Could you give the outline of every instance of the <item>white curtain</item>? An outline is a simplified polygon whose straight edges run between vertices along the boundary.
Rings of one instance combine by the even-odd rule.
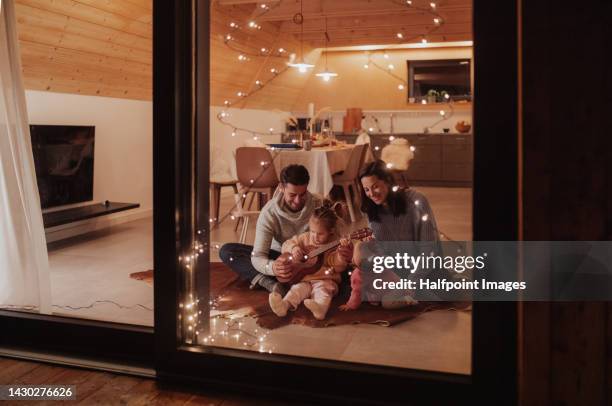
[[[43,313],[51,313],[50,284],[48,259],[40,201],[37,188],[25,98],[25,92],[21,76],[21,67],[16,24],[14,0],[0,0],[0,308],[31,310],[37,310]]]

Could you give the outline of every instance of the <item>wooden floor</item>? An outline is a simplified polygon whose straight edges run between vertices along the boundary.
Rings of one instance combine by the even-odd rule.
[[[77,401],[20,401],[16,403],[12,401],[0,401],[0,404],[39,405],[69,404],[90,405],[161,405],[175,406],[184,405],[236,406],[249,405],[286,405],[287,401],[280,401],[251,395],[247,396],[204,390],[197,390],[174,387],[170,388],[162,388],[154,379],[150,379],[75,368],[70,368],[42,363],[10,359],[6,358],[0,358],[0,385],[76,385]],[[306,405],[292,400],[291,405]]]

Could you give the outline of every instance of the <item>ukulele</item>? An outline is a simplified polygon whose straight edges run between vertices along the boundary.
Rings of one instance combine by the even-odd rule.
[[[294,269],[297,269],[290,278],[285,278],[277,277],[277,280],[282,283],[294,284],[302,280],[304,276],[315,273],[322,267],[325,253],[340,245],[340,240],[337,240],[320,246],[307,253],[303,258],[293,258],[292,254],[288,252],[282,254],[278,259],[284,260],[295,264]],[[352,240],[363,240],[372,235],[372,230],[368,228],[364,228],[350,234],[349,239]]]

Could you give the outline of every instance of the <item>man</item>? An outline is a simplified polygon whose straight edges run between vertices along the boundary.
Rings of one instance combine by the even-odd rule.
[[[275,291],[283,295],[285,288],[277,282],[276,277],[290,278],[296,270],[293,262],[286,262],[279,259],[281,246],[286,240],[307,230],[310,217],[316,207],[320,206],[322,202],[321,198],[310,193],[307,189],[310,178],[307,169],[301,165],[289,165],[280,172],[280,187],[274,195],[262,209],[257,222],[254,246],[235,243],[228,243],[222,246],[219,255],[222,261],[243,279],[249,281],[252,289],[260,286],[271,292]],[[352,245],[340,251],[342,255],[350,260],[352,256]]]

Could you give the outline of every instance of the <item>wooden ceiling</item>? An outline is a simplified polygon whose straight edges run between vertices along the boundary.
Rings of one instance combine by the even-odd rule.
[[[152,0],[16,0],[16,6],[25,87],[29,89],[144,100],[152,100]],[[303,0],[304,56],[314,49],[311,62],[316,63],[325,41],[326,23],[330,46],[398,44],[397,32],[402,32],[412,42],[420,41],[420,35],[435,30],[426,36],[430,42],[471,40],[471,0],[438,0],[435,11],[443,18],[443,24],[436,28],[431,14],[421,10],[429,8],[429,1],[413,0],[413,8],[406,7],[405,0]],[[236,63],[239,52],[229,46],[223,38],[231,31],[236,44],[247,45],[249,49],[282,48],[296,52],[300,51],[300,26],[292,21],[300,6],[300,0],[211,0],[211,104],[222,105],[225,99],[235,100],[237,92],[257,90],[253,83],[257,80],[268,81],[271,77],[270,68],[281,70],[286,67],[286,58],[252,54],[245,63]],[[308,80],[306,76],[287,71],[259,93],[235,107],[282,108],[293,105]],[[238,30],[230,31],[230,22],[245,24],[255,18],[262,29],[253,31],[243,26]],[[269,9],[261,8],[264,3]]]
[[[24,82],[26,89],[145,100],[152,100],[152,0],[16,0],[16,9]]]
[[[326,21],[329,38],[329,46],[370,45],[393,44],[404,42],[418,42],[425,33],[429,42],[467,41],[472,39],[472,0],[435,0],[435,11],[442,19],[441,26],[434,24],[430,0],[412,0],[412,6],[407,6],[405,0],[303,0],[303,39],[312,47],[323,47],[325,43]],[[281,35],[292,35],[296,40],[300,40],[302,27],[293,21],[295,15],[300,12],[301,0],[274,0],[270,1],[258,0],[217,0],[220,8],[234,5],[251,6],[257,21],[277,24]],[[403,33],[404,40],[397,39],[397,32]],[[262,4],[270,8],[262,15]]]

